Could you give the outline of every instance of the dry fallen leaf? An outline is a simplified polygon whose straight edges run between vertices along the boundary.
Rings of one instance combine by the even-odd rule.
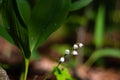
[[[0,67],[0,80],[9,80],[9,78],[6,72],[3,68]]]

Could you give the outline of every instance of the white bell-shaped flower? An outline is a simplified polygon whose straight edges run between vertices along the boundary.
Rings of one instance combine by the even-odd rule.
[[[63,58],[62,56],[59,61],[62,62],[66,61],[65,60],[64,56]]]
[[[79,46],[80,48],[84,46],[83,43],[79,43]]]
[[[78,45],[76,44],[74,44],[73,47],[73,49],[78,49]]]
[[[68,49],[66,49],[65,52],[65,54],[70,54],[70,50]]]
[[[72,53],[74,55],[78,55],[78,52],[75,50],[73,50]]]

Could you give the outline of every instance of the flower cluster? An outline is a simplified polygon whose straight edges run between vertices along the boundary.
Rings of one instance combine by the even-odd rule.
[[[82,47],[85,46],[81,43],[76,43],[78,44],[74,44],[73,47],[72,51],[71,51],[68,49],[65,50],[65,55],[60,58],[59,62],[61,63],[65,61],[65,56],[70,54],[71,52],[71,54],[76,56],[77,55],[78,55],[77,49]]]

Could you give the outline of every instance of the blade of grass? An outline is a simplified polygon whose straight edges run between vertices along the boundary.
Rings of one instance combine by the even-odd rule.
[[[116,49],[112,49],[108,48],[106,49],[98,50],[93,53],[92,54],[90,58],[86,61],[85,65],[90,66],[99,59],[105,57],[111,57],[120,58],[120,50]]]
[[[104,30],[105,14],[105,7],[101,5],[99,7],[97,16],[95,24],[95,29],[94,34],[95,36],[94,37],[96,48],[101,48],[103,46],[103,42]]]

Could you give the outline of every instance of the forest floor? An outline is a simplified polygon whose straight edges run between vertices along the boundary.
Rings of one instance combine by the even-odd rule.
[[[89,68],[88,69],[85,65],[81,65],[77,67],[74,69],[70,69],[70,72],[73,77],[77,80],[120,80],[120,72],[118,68],[114,67],[114,64],[118,64],[120,63],[118,59],[114,59],[111,65],[113,67],[110,67],[106,68],[97,66],[93,66]],[[7,63],[10,67],[5,70],[6,72],[6,74],[1,70],[0,71],[0,76],[1,78],[1,74],[5,74],[6,75],[7,73],[7,75],[10,79],[11,80],[17,80],[19,79],[20,66],[23,61],[23,58],[18,49],[1,38],[0,39],[0,63],[5,65],[1,65],[4,66],[6,69],[6,65]],[[50,58],[51,57],[55,57],[57,60],[60,56],[61,55],[57,55],[54,51],[44,50],[48,52],[49,52],[49,56],[48,54],[42,55],[41,54],[40,59],[35,60],[31,60],[30,63],[28,76],[28,80],[43,80],[47,74],[53,70],[54,66],[58,65],[56,64],[58,63]],[[56,77],[53,75],[52,75],[48,77],[49,79],[47,80],[56,80]],[[1,79],[0,77],[0,80],[4,80],[6,79]],[[108,60],[108,61],[112,61],[110,60],[112,59]],[[116,63],[113,62],[118,62]]]

